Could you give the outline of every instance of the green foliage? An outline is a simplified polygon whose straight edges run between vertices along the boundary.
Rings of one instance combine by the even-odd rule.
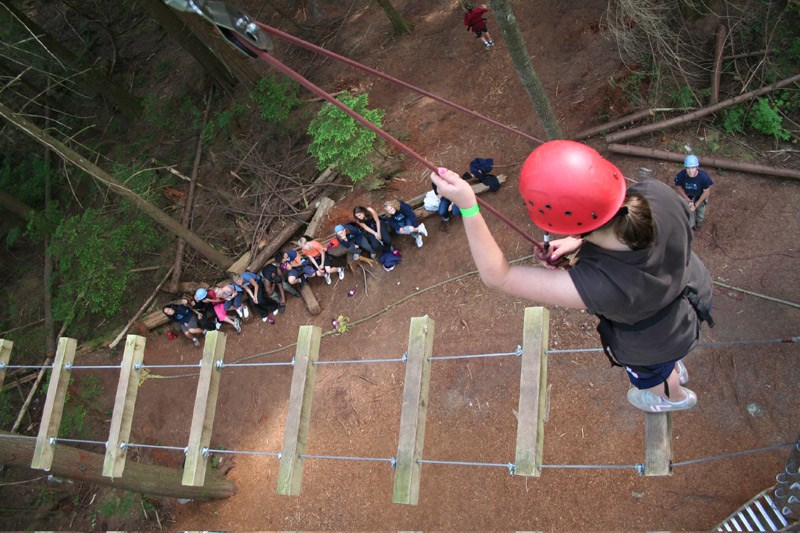
[[[317,167],[321,170],[331,165],[350,177],[355,182],[363,180],[374,168],[368,156],[374,146],[377,135],[359,124],[352,118],[331,104],[325,104],[309,125],[308,132],[313,138],[308,150],[317,160]],[[343,95],[337,97],[341,102],[377,126],[381,127],[384,111],[380,109],[367,109],[368,93],[357,96]]]
[[[171,107],[170,102],[159,99],[155,94],[150,93],[144,96],[142,103],[144,110],[143,117],[146,122],[158,129],[171,129],[177,126],[175,119],[174,111]]]
[[[82,438],[84,435],[85,424],[87,413],[87,409],[82,405],[74,405],[70,404],[65,406],[58,435],[64,438]]]
[[[7,430],[10,429],[15,419],[13,411],[13,407],[8,397],[8,393],[0,391],[0,427]]]
[[[97,512],[102,515],[108,517],[113,517],[124,520],[130,517],[138,496],[131,492],[126,492],[120,497],[112,496],[100,503],[97,507]]]
[[[686,109],[695,106],[696,102],[695,97],[690,87],[686,85],[684,85],[679,88],[671,92],[670,96],[675,107]]]
[[[651,76],[650,72],[640,71],[633,71],[628,75],[620,78],[610,77],[609,82],[612,87],[620,90],[627,100],[637,105],[642,105],[646,102],[642,95],[642,85],[646,82],[650,80]]]
[[[279,124],[284,122],[288,117],[290,112],[299,105],[300,101],[298,97],[299,86],[291,80],[281,81],[271,75],[262,78],[258,81],[250,94],[250,99],[256,102],[262,119]]]
[[[42,208],[44,204],[45,181],[51,173],[51,169],[46,161],[37,157],[21,158],[11,154],[5,154],[2,158],[3,163],[0,167],[0,189],[10,194],[30,207],[36,209]]]
[[[759,98],[754,106],[750,111],[748,118],[748,125],[762,133],[773,136],[778,139],[787,140],[791,139],[791,133],[782,127],[783,118],[778,110],[783,106],[784,101],[780,99],[776,99],[773,105],[768,98]]]
[[[100,379],[96,376],[92,376],[90,375],[81,380],[81,387],[78,393],[79,397],[85,402],[89,403],[91,405],[101,394],[103,390]]]
[[[132,277],[130,270],[142,254],[155,250],[161,241],[160,235],[154,228],[150,220],[140,215],[125,223],[95,209],[87,209],[83,214],[65,218],[55,230],[51,245],[51,251],[56,264],[55,294],[53,308],[54,315],[67,322],[83,318],[88,312],[108,318],[119,310]],[[79,305],[74,304],[81,297]]]
[[[745,108],[740,105],[738,105],[728,109],[724,114],[721,126],[723,130],[728,133],[744,133],[746,112]]]
[[[241,103],[234,102],[229,109],[220,112],[212,119],[207,122],[201,134],[203,142],[208,142],[212,141],[219,131],[223,131],[228,129],[233,121],[244,114],[245,108]]]

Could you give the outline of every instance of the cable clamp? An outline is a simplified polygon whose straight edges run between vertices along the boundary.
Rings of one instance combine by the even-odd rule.
[[[392,457],[389,461],[392,469],[396,469],[397,465],[397,461],[396,458]]]
[[[291,366],[295,366],[296,360],[294,356],[293,356],[291,360]]]
[[[201,455],[204,457],[208,457],[209,453],[210,455],[210,450],[208,447],[204,447],[202,448],[201,449]]]
[[[48,442],[51,446],[54,446],[56,444],[57,440],[57,438],[55,437],[49,437]]]
[[[133,367],[135,371],[140,371],[143,367],[144,366],[142,362],[136,362]]]
[[[221,370],[223,368],[224,364],[223,360],[221,359],[217,361],[216,361],[214,366],[217,370]]]
[[[73,364],[71,363],[66,363],[64,366],[65,369],[68,370],[72,370]]]
[[[517,345],[515,352],[514,352],[516,356],[521,357],[523,353],[523,349],[521,345]]]
[[[506,466],[510,475],[513,475],[515,472],[515,464],[513,463],[508,463]]]
[[[127,450],[128,446],[128,443],[124,441],[123,441],[119,443],[119,449],[125,451],[123,450]]]
[[[645,471],[644,465],[643,463],[639,463],[635,465],[634,466],[634,467],[638,475],[643,476]]]
[[[404,363],[405,362],[408,360],[408,353],[407,351],[402,354],[401,359]]]

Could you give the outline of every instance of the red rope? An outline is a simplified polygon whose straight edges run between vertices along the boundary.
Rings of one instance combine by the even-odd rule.
[[[260,58],[282,73],[320,97],[387,141],[401,151],[414,159],[433,172],[437,172],[438,168],[404,144],[373,124],[322,89],[291,69],[269,54],[252,46],[242,39],[238,40],[256,56]],[[546,251],[544,244],[536,240],[513,222],[483,200],[476,196],[476,200],[479,205],[489,211],[541,251]]]
[[[516,134],[536,143],[543,144],[543,141],[519,130],[502,123],[417,87],[392,76],[330,51],[277,29],[256,21],[257,25],[272,35],[288,42],[320,54],[401,86],[479,119],[510,132]]]

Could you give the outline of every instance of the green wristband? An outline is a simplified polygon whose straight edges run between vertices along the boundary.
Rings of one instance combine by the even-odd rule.
[[[480,210],[478,205],[477,203],[471,207],[463,209],[460,210],[461,214],[463,218],[467,218],[472,217],[478,214]]]

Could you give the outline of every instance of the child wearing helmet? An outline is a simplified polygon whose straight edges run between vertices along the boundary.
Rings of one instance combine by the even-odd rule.
[[[473,189],[452,171],[441,169],[430,176],[442,194],[460,205],[470,249],[484,283],[503,292],[547,304],[591,311],[601,320],[598,329],[605,352],[613,365],[623,366],[633,386],[628,393],[628,401],[635,407],[652,413],[690,409],[698,402],[696,394],[683,386],[689,377],[681,360],[697,342],[701,321],[710,322],[711,278],[701,261],[691,250],[692,237],[687,206],[665,184],[652,180],[626,187],[625,178],[619,170],[590,147],[571,141],[551,141],[537,148],[527,159],[521,171],[520,190],[533,223],[546,231],[569,236],[551,242],[548,251],[536,253],[547,269],[509,265],[481,216]],[[574,252],[577,260],[569,270],[556,268],[552,263]]]
[[[695,155],[691,154],[685,158],[684,163],[685,168],[676,175],[674,181],[674,188],[678,194],[688,203],[690,212],[690,226],[697,231],[701,230],[705,216],[707,201],[713,181],[709,175],[704,171],[699,169],[699,160]]]

